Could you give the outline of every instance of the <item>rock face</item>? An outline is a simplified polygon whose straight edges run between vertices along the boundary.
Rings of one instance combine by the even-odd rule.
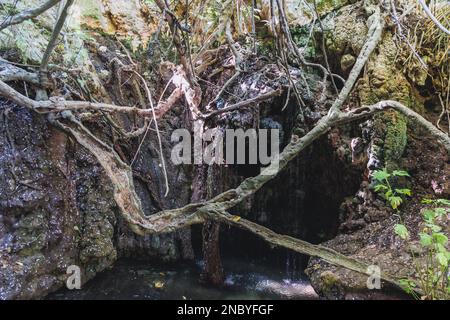
[[[19,299],[40,298],[64,285],[67,267],[71,265],[79,265],[83,283],[114,263],[118,257],[156,258],[160,260],[173,260],[183,258],[192,258],[192,248],[181,239],[190,238],[190,230],[170,235],[139,237],[134,235],[123,222],[112,196],[112,185],[95,158],[63,132],[49,124],[46,118],[1,100],[0,119],[2,123],[0,131],[0,299]],[[164,209],[180,207],[189,202],[190,190],[190,172],[182,167],[175,168],[168,163],[169,183],[172,187],[170,194],[164,198],[164,184],[155,137],[151,136],[144,142],[134,164],[135,184],[146,214],[151,214]],[[117,90],[106,86],[109,79],[115,77],[108,70],[110,60],[102,60],[102,54],[108,54],[98,48],[92,49],[79,38],[80,28],[69,23],[68,28],[72,29],[65,42],[69,47],[64,52],[78,52],[76,57],[55,54],[54,59],[61,63],[82,69],[88,79],[83,85],[95,99],[107,102],[118,101]],[[144,46],[149,32],[145,22],[144,11],[139,2],[109,1],[93,2],[86,6],[87,0],[72,6],[73,21],[98,22],[98,28],[106,27],[100,23],[105,18],[113,19],[118,34],[137,40],[132,44]],[[46,27],[44,20],[51,26],[57,10],[56,6],[36,21],[30,21],[8,29],[0,34],[2,52],[11,60],[36,63],[40,61],[50,34],[41,30]],[[182,118],[177,114],[160,123],[164,148],[165,159],[170,158],[170,134],[173,128],[183,127]],[[100,122],[89,122],[85,124],[108,143],[113,144],[113,138]],[[122,144],[118,143],[114,146],[123,157],[124,144],[128,149],[124,152],[131,157],[136,153],[138,142],[133,141]],[[40,1],[28,0],[19,3],[19,10],[22,6],[35,7]],[[131,127],[133,119],[114,119]],[[36,41],[28,41],[26,37],[37,34]],[[51,95],[63,95],[57,88]],[[135,29],[122,30],[127,24]],[[33,45],[23,46],[24,41]],[[127,96],[128,101],[135,98]],[[87,12],[80,12],[81,7]]]
[[[4,124],[1,135],[0,188],[0,260],[1,264],[0,275],[0,299],[29,298],[43,295],[46,291],[56,287],[64,268],[76,261],[78,248],[77,241],[82,225],[82,217],[77,209],[75,200],[76,186],[69,178],[74,164],[66,160],[67,137],[47,127],[45,120],[22,109],[11,111],[2,110],[2,120]],[[79,226],[77,231],[74,226]],[[6,102],[2,102],[3,108]]]
[[[389,170],[399,169],[407,170],[413,177],[408,181],[404,181],[413,192],[413,197],[401,208],[402,220],[416,236],[419,231],[421,211],[425,208],[419,201],[426,196],[446,197],[445,180],[449,173],[447,153],[438,146],[419,128],[409,123],[406,118],[395,112],[387,112],[375,116],[373,120],[362,123],[356,132],[350,132],[352,155],[352,163],[365,166],[365,172],[358,192],[353,197],[349,197],[340,205],[339,226],[339,233],[334,239],[324,242],[324,245],[344,254],[380,268],[384,272],[400,277],[411,277],[414,273],[412,251],[394,235],[394,226],[400,221],[396,212],[386,205],[385,201],[377,196],[371,188],[371,175],[374,170],[386,167]],[[423,102],[431,98],[420,88],[424,81],[421,77],[408,78],[396,56],[403,54],[389,28],[385,33],[377,49],[372,55],[349,101],[349,105],[365,105],[372,104],[384,99],[391,99],[399,101],[428,118],[434,116],[427,113]],[[358,299],[403,298],[407,297],[401,292],[385,285],[379,290],[372,290],[368,288],[369,275],[364,275],[328,264],[319,259],[314,258],[309,261],[307,273],[316,292],[322,297],[330,299]],[[365,38],[364,11],[359,3],[345,7],[324,19],[325,33],[330,61],[335,61],[333,67],[338,73],[345,74],[356,57]],[[341,32],[350,26],[356,31],[351,33]],[[417,240],[415,235],[411,241]]]
[[[128,1],[118,0],[101,0],[100,5],[96,6],[94,4],[94,10],[99,11],[99,18],[100,26],[109,33],[125,38],[130,38],[133,50],[137,49],[139,46],[146,47],[149,41],[152,31],[147,20],[146,19],[148,14],[146,6],[143,6],[139,0]]]
[[[49,126],[45,118],[13,105],[8,105],[2,100],[0,145],[0,299],[18,299],[39,298],[65,284],[67,266],[76,265],[81,268],[83,282],[89,280],[97,273],[111,266],[119,256],[135,256],[168,260],[179,259],[182,255],[181,249],[176,240],[180,235],[172,235],[138,238],[131,233],[121,219],[112,196],[112,186],[100,167],[92,156],[75,144],[65,133]],[[187,202],[189,184],[182,172],[178,172],[178,176],[170,175],[171,181],[177,180],[181,189],[185,189],[183,198],[183,190],[175,190],[169,200],[164,200],[161,206],[180,206]],[[148,190],[142,189],[139,193],[147,207],[146,212],[151,213],[148,207],[156,204]],[[153,160],[149,160],[140,165],[149,174],[157,177],[160,173],[150,165]]]

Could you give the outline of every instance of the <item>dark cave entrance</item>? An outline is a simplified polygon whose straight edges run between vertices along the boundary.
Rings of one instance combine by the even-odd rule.
[[[256,193],[253,199],[249,202],[245,202],[233,209],[231,213],[241,215],[248,219],[259,223],[281,234],[286,234],[316,244],[335,238],[338,232],[340,207],[346,198],[354,195],[360,186],[361,177],[363,173],[361,169],[353,167],[347,160],[339,156],[332,146],[331,138],[324,136],[303,152],[299,157],[294,160],[273,180]],[[284,269],[288,278],[294,279],[304,276],[303,272],[307,265],[309,257],[281,248],[274,248],[256,236],[245,231],[221,225],[220,244],[221,257],[225,261],[229,259],[237,259],[252,262],[268,264],[280,269]],[[201,259],[201,226],[196,226],[193,230],[193,240],[196,256]],[[250,174],[256,171],[250,166],[240,169]]]

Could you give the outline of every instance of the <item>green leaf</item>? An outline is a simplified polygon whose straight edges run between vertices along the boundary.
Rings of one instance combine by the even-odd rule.
[[[449,253],[450,254],[447,250],[445,246],[441,244],[437,244],[435,245],[436,251],[437,252],[444,253],[448,258]]]
[[[397,209],[402,203],[403,201],[401,197],[393,196],[394,197],[389,197],[389,199],[391,206],[393,209]]]
[[[420,242],[423,247],[427,247],[432,245],[431,244],[433,243],[433,240],[431,236],[425,233],[421,233],[419,234],[420,240]]]
[[[395,170],[391,173],[395,176],[400,177],[410,177],[409,173],[405,171],[401,170]]]
[[[422,204],[433,204],[434,202],[434,200],[430,199],[422,199]]]
[[[409,238],[409,233],[407,229],[404,225],[400,224],[396,224],[394,228],[395,233],[401,238],[401,239],[406,240]]]
[[[448,265],[448,261],[449,263],[447,256],[443,253],[440,252],[436,254],[436,258],[440,265],[444,267],[447,267]]]
[[[436,216],[445,216],[447,212],[446,209],[442,208],[437,208],[434,210],[436,214]]]
[[[382,184],[378,184],[374,187],[374,191],[378,193],[378,192],[388,190],[388,187],[386,185]]]
[[[375,171],[373,175],[374,179],[380,182],[382,182],[389,178],[391,175],[385,170],[387,169],[382,169],[384,170],[379,170]]]
[[[410,294],[412,293],[414,288],[416,287],[416,283],[409,279],[401,279],[400,278],[399,283],[401,287],[406,293]]]
[[[434,239],[437,244],[440,244],[444,246],[448,243],[448,237],[442,233],[434,233],[433,236]]]
[[[410,196],[412,195],[412,191],[409,189],[395,189],[395,192],[399,194]]]
[[[436,203],[440,205],[450,206],[450,200],[444,199],[439,199],[435,201],[437,202]]]
[[[428,209],[423,212],[423,217],[425,221],[430,223],[433,222],[436,216],[436,214],[434,210],[433,210]]]
[[[442,229],[443,228],[433,223],[426,223],[425,225],[429,228],[430,228],[433,233],[437,233],[441,231]]]

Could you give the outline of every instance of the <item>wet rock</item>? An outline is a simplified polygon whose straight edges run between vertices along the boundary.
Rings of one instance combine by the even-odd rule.
[[[283,299],[292,299],[315,300],[319,298],[317,294],[309,283],[301,281],[289,281],[287,280],[283,281],[265,280],[258,283],[257,290],[261,290],[267,292]]]
[[[419,245],[417,235],[424,226],[420,223],[421,215],[426,206],[420,203],[420,199],[409,199],[401,209],[403,222],[408,228],[413,236],[410,243],[404,243],[395,236],[394,227],[399,221],[393,210],[380,198],[372,191],[369,181],[363,181],[355,197],[350,197],[341,205],[339,234],[333,239],[322,244],[341,253],[365,262],[370,265],[377,265],[383,271],[401,278],[413,277],[416,272],[412,258],[423,253]],[[367,275],[361,274],[328,264],[317,258],[313,258],[309,261],[307,273],[310,277],[312,286],[320,296],[330,299],[386,299],[409,298],[402,291],[382,283],[381,290],[372,290],[367,287]],[[423,152],[435,144],[427,138],[419,139],[412,138],[406,148],[401,163],[407,163],[414,162],[416,168],[418,164],[422,168],[414,173],[410,182],[414,194],[429,194],[433,185],[432,181],[440,178],[446,171],[447,157],[444,152],[435,151],[435,153]],[[450,230],[444,222],[443,229]]]
[[[118,256],[135,256],[172,260],[180,258],[180,250],[177,235],[166,235],[151,237],[139,237],[134,235],[122,219],[112,196],[112,185],[93,156],[79,146],[71,142],[66,134],[50,126],[44,117],[13,105],[9,105],[10,109],[2,108],[0,115],[1,126],[0,137],[0,299],[22,299],[41,298],[65,284],[67,266],[78,265],[82,273],[82,284],[91,279],[99,272],[112,266]],[[174,181],[187,181],[183,184],[174,183],[174,195],[163,200],[162,207],[181,206],[188,201],[189,187],[188,178],[182,171],[173,169],[170,178]],[[160,208],[146,188],[139,192],[149,214]],[[137,165],[137,170],[142,170],[153,176],[156,182],[161,179],[161,172],[151,165],[153,160]],[[148,159],[157,158],[154,154],[144,154]],[[162,188],[153,192],[159,195],[164,192]],[[170,143],[166,142],[167,148],[166,153],[170,152]]]
[[[81,225],[81,218],[75,204],[74,197],[75,189],[73,184],[68,178],[71,165],[66,158],[68,143],[65,135],[47,126],[45,118],[23,109],[16,108],[8,112],[2,111],[0,117],[5,125],[0,132],[0,214],[2,218],[0,230],[0,242],[2,246],[0,253],[1,266],[0,271],[0,298],[4,299],[41,297],[63,284],[57,275],[63,275],[67,266],[75,263],[78,245],[73,225]],[[11,189],[8,180],[15,180],[15,187]]]
[[[342,70],[344,73],[348,73],[356,61],[356,59],[353,55],[349,54],[344,54],[346,55],[343,55],[340,62],[340,66]]]

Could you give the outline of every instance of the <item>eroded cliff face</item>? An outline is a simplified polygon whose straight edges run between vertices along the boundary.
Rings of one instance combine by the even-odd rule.
[[[375,116],[374,118],[361,124],[356,135],[346,136],[351,140],[350,144],[352,163],[365,165],[365,172],[361,179],[359,191],[353,196],[346,199],[340,207],[339,220],[339,234],[333,239],[323,244],[340,252],[377,266],[383,271],[405,278],[413,276],[414,272],[412,255],[417,254],[419,246],[417,240],[406,246],[393,231],[400,218],[372,189],[371,172],[385,167],[389,170],[402,169],[406,170],[413,176],[411,180],[402,182],[412,189],[414,195],[401,210],[403,221],[416,236],[419,231],[421,216],[424,206],[419,200],[430,195],[447,199],[450,195],[447,181],[450,174],[449,158],[445,151],[417,126],[408,122],[405,117],[396,112],[387,112]],[[429,119],[436,119],[438,107],[434,108],[429,105],[439,106],[436,95],[429,92],[439,92],[435,63],[440,64],[434,59],[424,58],[429,64],[430,73],[425,76],[417,58],[410,58],[413,54],[407,44],[407,39],[388,27],[384,32],[382,40],[377,49],[372,55],[349,101],[349,105],[370,105],[382,100],[397,100]],[[335,71],[345,75],[354,63],[360,48],[365,38],[365,13],[360,2],[343,8],[324,18],[325,32],[329,58]],[[368,276],[333,266],[315,258],[310,260],[307,271],[313,286],[319,295],[331,299],[354,299],[405,298],[401,293],[393,293],[392,288],[385,286],[380,290],[369,290],[367,286]],[[415,24],[427,24],[427,18],[415,10],[408,19]],[[436,43],[427,38],[423,45],[418,47],[419,54],[427,55],[430,47],[435,47]],[[450,232],[449,226],[444,225],[445,232]],[[350,29],[355,32],[343,32]],[[405,3],[400,1],[399,6]]]
[[[67,268],[71,265],[80,266],[83,283],[114,263],[119,256],[135,257],[168,261],[184,258],[192,258],[192,248],[183,239],[190,236],[189,232],[181,231],[175,234],[141,237],[134,234],[122,220],[113,197],[113,186],[94,157],[64,132],[50,123],[45,115],[39,115],[2,99],[0,111],[1,126],[0,133],[0,299],[23,299],[40,298],[65,285]],[[166,197],[155,135],[151,135],[142,145],[134,165],[135,185],[147,215],[163,209],[179,207],[189,202],[190,190],[190,172],[185,168],[168,165],[168,179],[172,188],[170,194]],[[112,87],[116,80],[113,66],[109,65],[112,53],[104,46],[90,45],[80,27],[69,23],[65,47],[70,52],[77,48],[78,55],[58,56],[58,63],[81,69],[81,77],[76,80],[77,89],[93,98],[109,102],[140,98],[127,93],[123,97]],[[0,34],[2,41],[0,48],[7,58],[29,63],[39,63],[50,33],[45,31],[46,25],[41,25],[47,20],[50,26],[58,8],[54,8],[36,21],[27,21],[24,28],[16,26]],[[143,45],[145,41],[144,18],[138,1],[117,16],[117,12],[125,3],[103,1],[97,4],[93,20],[101,22],[95,28],[108,25],[103,19],[117,21],[114,31],[120,36],[135,39],[132,45]],[[116,148],[130,162],[138,150],[139,141],[122,141],[100,121],[94,120],[85,123]],[[165,157],[170,158],[170,135],[173,129],[185,126],[178,107],[167,120],[160,123]],[[60,85],[52,95],[70,95],[76,91]],[[140,120],[123,117],[114,119],[132,128]],[[121,23],[130,25],[134,30],[119,31]],[[64,79],[75,79],[68,73],[61,72],[58,76]],[[138,15],[137,24],[130,23],[133,15]],[[73,8],[75,16],[84,14],[76,11],[82,4]],[[36,6],[36,1],[29,0],[25,5]],[[35,34],[35,42],[27,38]],[[127,87],[124,91],[135,92]],[[18,9],[23,9],[21,1]],[[29,40],[29,46],[23,46]]]
[[[0,146],[0,292],[0,299],[20,299],[39,298],[65,285],[67,266],[76,265],[81,268],[83,283],[114,263],[119,256],[138,257],[142,259],[155,259],[169,261],[186,257],[181,241],[182,231],[176,234],[142,237],[134,235],[122,220],[112,196],[112,185],[95,159],[63,132],[51,126],[45,117],[8,103],[2,100]],[[151,190],[153,185],[160,189],[157,182],[162,176],[158,165],[154,163],[158,157],[151,153],[151,141],[136,167],[138,192],[148,214],[160,209],[181,206],[188,202],[190,185],[184,173],[178,169],[170,171],[169,176],[174,189],[169,197],[155,201],[153,191],[160,197],[160,190]]]
[[[62,269],[75,261],[77,248],[75,239],[79,236],[75,226],[82,226],[82,218],[77,209],[75,199],[76,185],[65,177],[70,176],[73,165],[66,162],[66,147],[68,142],[65,136],[47,126],[45,119],[37,117],[26,110],[7,111],[2,108],[2,118],[3,122],[1,140],[1,181],[0,185],[1,209],[0,237],[1,241],[1,275],[0,298],[5,299],[22,297],[26,298],[42,296],[48,288],[54,288]],[[7,107],[6,103],[2,100],[2,107]],[[54,149],[49,147],[53,143]]]

